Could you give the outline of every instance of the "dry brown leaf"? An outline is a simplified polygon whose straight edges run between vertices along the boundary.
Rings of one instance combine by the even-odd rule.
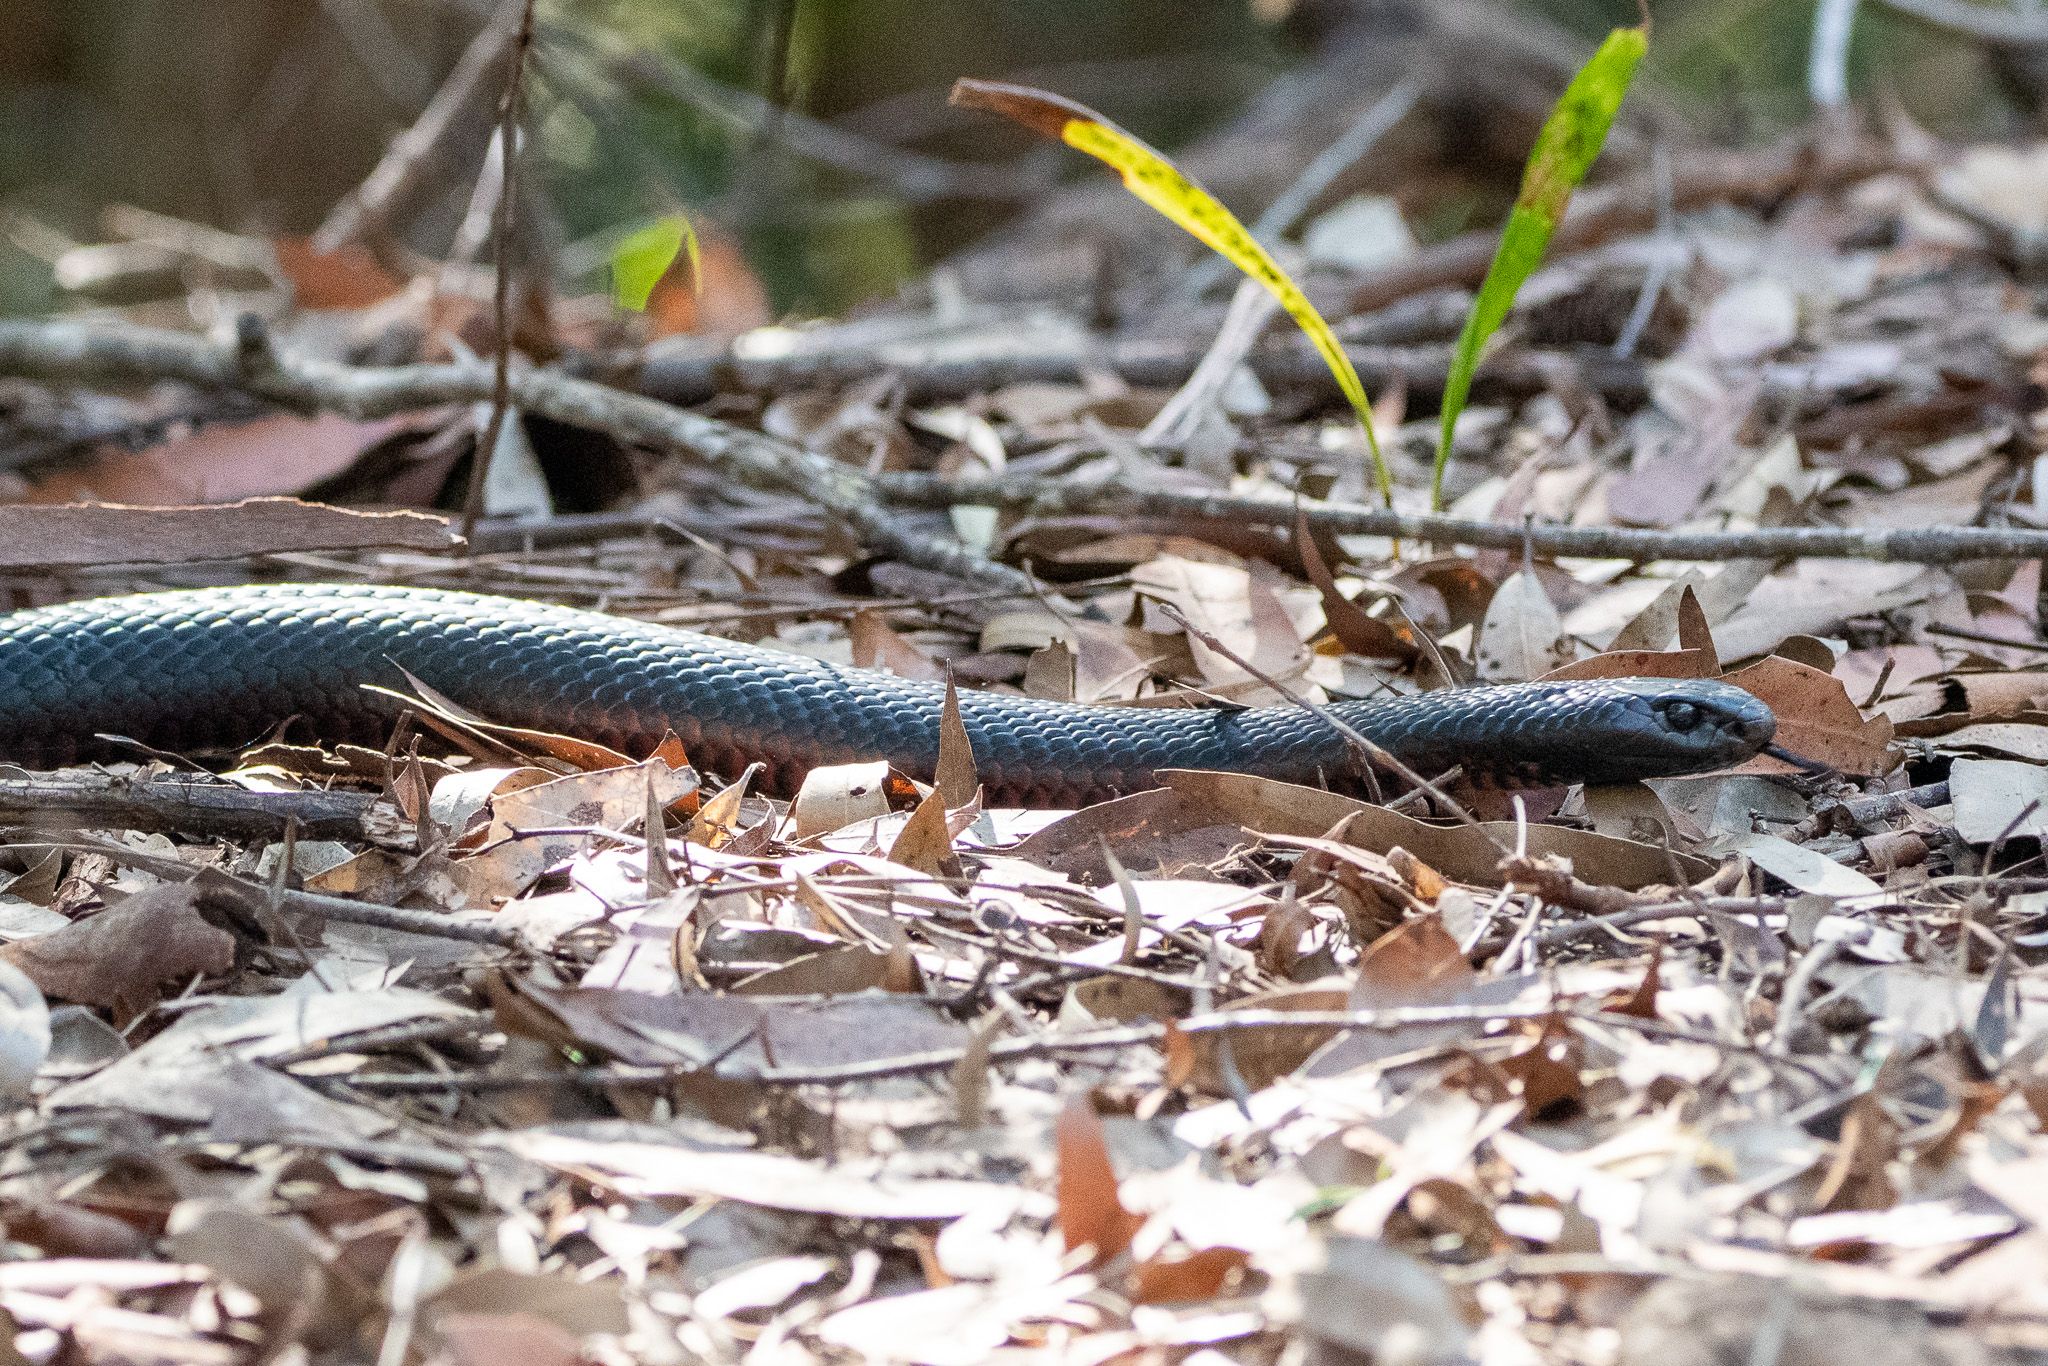
[[[579,1366],[586,1361],[579,1340],[560,1327],[532,1314],[517,1311],[495,1314],[444,1313],[437,1318],[436,1331],[452,1366]]]
[[[745,978],[731,986],[730,991],[742,995],[796,998],[844,995],[873,990],[891,991],[895,954],[856,944],[813,954]]]
[[[1474,654],[1479,678],[1488,682],[1519,682],[1539,678],[1570,658],[1573,647],[1564,634],[1562,617],[1534,571],[1524,569],[1509,577],[1496,592],[1481,623]]]
[[[934,786],[943,808],[956,810],[975,805],[980,797],[980,778],[971,740],[960,714],[958,692],[952,678],[948,675],[940,723],[939,747],[934,776]]]
[[[271,243],[277,266],[291,286],[293,306],[306,310],[363,310],[403,291],[404,283],[386,271],[373,252],[361,245],[347,244],[325,253],[317,252],[307,238],[285,234]]]
[[[923,681],[942,681],[949,677],[944,667],[890,626],[881,612],[864,608],[853,613],[847,625],[853,663],[858,667],[885,671],[901,677]]]
[[[1159,803],[1149,817],[1163,828],[1184,829],[1221,824],[1227,812],[1242,828],[1261,834],[1316,838],[1349,821],[1333,838],[1387,855],[1395,848],[1405,849],[1454,881],[1499,887],[1501,851],[1522,840],[1531,856],[1571,859],[1578,878],[1593,884],[1631,890],[1670,882],[1674,871],[1693,882],[1713,871],[1705,860],[1656,846],[1553,825],[1482,822],[1477,827],[1432,825],[1371,804],[1327,792],[1248,775],[1170,769],[1157,775],[1187,806]]]
[[[704,800],[690,826],[687,837],[691,843],[715,849],[726,847],[738,836],[741,806],[756,766],[751,766],[739,779]]]
[[[1582,1077],[1584,1048],[1568,1026],[1553,1018],[1542,1023],[1530,1047],[1499,1062],[1500,1070],[1515,1082],[1526,1113],[1532,1120],[1555,1119],[1559,1107],[1578,1104],[1586,1092]]]
[[[1137,566],[1131,574],[1139,595],[1169,602],[1192,626],[1215,638],[1222,646],[1264,674],[1285,683],[1299,678],[1311,658],[1293,621],[1270,589],[1244,569],[1224,565],[1202,564],[1178,557],[1165,557]],[[1217,686],[1244,684],[1251,680],[1244,667],[1191,635],[1188,645],[1204,682]],[[1154,608],[1155,625],[1165,634],[1180,629],[1179,624]]]
[[[1159,1257],[1148,1260],[1133,1270],[1130,1282],[1131,1299],[1140,1304],[1184,1303],[1211,1300],[1226,1293],[1226,1287],[1247,1269],[1250,1259],[1246,1251],[1231,1247],[1211,1247],[1173,1258]]]
[[[1777,718],[1776,744],[1805,760],[1824,764],[1849,775],[1879,777],[1896,766],[1897,757],[1890,748],[1893,732],[1890,718],[1879,714],[1866,719],[1837,678],[1812,667],[1772,656],[1725,676],[1724,681],[1748,691],[1770,705]],[[1756,771],[1786,771],[1783,762],[1764,756],[1749,762]]]
[[[946,801],[940,792],[935,791],[915,808],[892,844],[887,855],[890,861],[928,874],[955,877],[960,875],[960,864],[954,853],[946,815]]]
[[[1351,997],[1351,1007],[1364,1011],[1420,1005],[1454,1004],[1465,999],[1479,978],[1455,939],[1444,929],[1439,916],[1427,913],[1404,923],[1375,942],[1360,960]]]
[[[1428,911],[1430,905],[1417,895],[1386,854],[1362,849],[1338,836],[1326,840],[1277,835],[1267,837],[1271,843],[1305,850],[1296,862],[1291,881],[1296,893],[1304,899],[1332,899],[1342,914],[1353,946],[1362,950],[1408,918]]]
[[[242,423],[215,423],[140,451],[106,447],[92,461],[49,474],[33,487],[24,501],[44,504],[61,503],[124,504],[146,507],[220,504],[304,493],[345,473],[372,447],[412,429],[417,418],[393,418],[359,421],[333,414],[313,416],[273,415]],[[230,523],[223,521],[221,535],[231,536]]]
[[[1371,658],[1412,660],[1420,650],[1411,635],[1405,635],[1389,622],[1373,617],[1341,593],[1319,543],[1304,514],[1297,514],[1293,539],[1305,573],[1321,597],[1325,621],[1333,636],[1351,653]]]
[[[1935,737],[1969,723],[1996,720],[2043,708],[2048,702],[2048,671],[2022,670],[1961,673],[1912,682],[1901,688],[1895,680],[1879,709],[1893,719],[1900,737]]]
[[[1683,649],[1671,651],[1633,650],[1607,652],[1565,664],[1542,676],[1542,681],[1644,677],[1679,679],[1711,678],[1714,673],[1715,662],[1709,652]]]
[[[1258,1027],[1180,1036],[1192,1042],[1191,1072],[1186,1083],[1207,1094],[1227,1094],[1233,1089],[1222,1061],[1227,1044],[1230,1071],[1241,1085],[1255,1092],[1297,1069],[1337,1032],[1328,1029]],[[1345,1010],[1349,1004],[1349,983],[1334,978],[1254,993],[1231,1003],[1227,1010],[1258,1010],[1316,1012]]]
[[[1863,1092],[1851,1102],[1843,1119],[1833,1159],[1813,1196],[1814,1208],[1827,1211],[1887,1209],[1896,1202],[1899,1192],[1887,1169],[1899,1153],[1900,1128],[1886,1109],[1881,1093],[1875,1089]]]
[[[1660,937],[1652,942],[1650,957],[1644,969],[1642,977],[1636,988],[1625,996],[1611,1000],[1602,1007],[1608,1012],[1646,1019],[1658,1019],[1657,1004],[1661,982],[1660,972],[1665,950],[1665,941]]]
[[[199,891],[192,883],[160,884],[126,898],[98,914],[46,935],[0,946],[0,958],[21,970],[47,995],[87,1005],[115,1008],[131,1014],[155,1000],[161,984],[184,982],[196,976],[219,976],[234,967],[234,936],[208,923],[197,910]]]

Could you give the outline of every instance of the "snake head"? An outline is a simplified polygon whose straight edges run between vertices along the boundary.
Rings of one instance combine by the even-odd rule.
[[[1741,763],[1764,749],[1776,734],[1776,719],[1769,706],[1753,694],[1731,684],[1710,680],[1631,679],[1611,681],[1598,686],[1612,690],[1617,704],[1609,719],[1615,735],[1624,742],[1615,752],[1628,760],[1615,766],[1628,771],[1652,762],[1663,774],[1701,772]]]

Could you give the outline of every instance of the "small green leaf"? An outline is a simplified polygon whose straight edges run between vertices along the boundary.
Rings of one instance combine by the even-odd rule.
[[[686,251],[693,288],[699,280],[699,244],[689,221],[681,215],[671,215],[628,234],[612,251],[613,301],[620,307],[637,312],[645,309],[655,288],[680,255]]]
[[[1391,507],[1391,477],[1379,445],[1368,398],[1352,362],[1335,335],[1302,290],[1228,208],[1149,145],[1080,103],[1028,87],[968,79],[957,80],[950,99],[953,104],[991,110],[1097,158],[1119,174],[1127,191],[1210,248],[1269,291],[1312,342],[1362,423],[1381,495]]]
[[[1579,71],[1547,119],[1527,163],[1520,193],[1504,229],[1497,252],[1477,295],[1456,348],[1443,393],[1440,436],[1432,478],[1431,507],[1440,507],[1442,479],[1448,462],[1455,422],[1465,405],[1484,345],[1506,319],[1517,293],[1538,266],[1574,192],[1598,156],[1647,45],[1646,27],[1613,30],[1589,62]]]

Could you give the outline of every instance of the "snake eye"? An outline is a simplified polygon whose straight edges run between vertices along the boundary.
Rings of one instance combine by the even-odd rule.
[[[1667,704],[1664,710],[1664,720],[1671,729],[1681,733],[1688,733],[1695,729],[1704,718],[1702,710],[1697,704],[1686,701],[1674,701]]]

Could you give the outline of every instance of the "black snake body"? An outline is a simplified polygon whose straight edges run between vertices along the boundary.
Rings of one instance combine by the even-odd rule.
[[[245,745],[295,715],[321,740],[382,743],[397,705],[363,685],[406,689],[406,674],[493,721],[578,735],[639,757],[673,729],[699,767],[728,776],[760,760],[765,791],[787,795],[815,765],[882,758],[921,778],[935,766],[943,689],[870,671],[835,668],[800,656],[588,612],[478,595],[392,587],[289,585],[200,590],[91,600],[0,616],[0,759],[42,765],[129,753],[96,737],[110,735],[181,753]],[[1702,680],[1625,680],[1526,684],[1337,703],[1327,709],[1412,768],[1431,776],[1455,766],[1506,782],[1611,782],[1708,770],[1744,760],[1768,743],[1775,725],[1768,707],[1736,687]],[[964,690],[959,704],[991,802],[1065,805],[1149,787],[1158,768],[1212,768],[1355,790],[1362,774],[1351,748],[1322,718],[1300,707],[1165,709],[1076,705]]]

